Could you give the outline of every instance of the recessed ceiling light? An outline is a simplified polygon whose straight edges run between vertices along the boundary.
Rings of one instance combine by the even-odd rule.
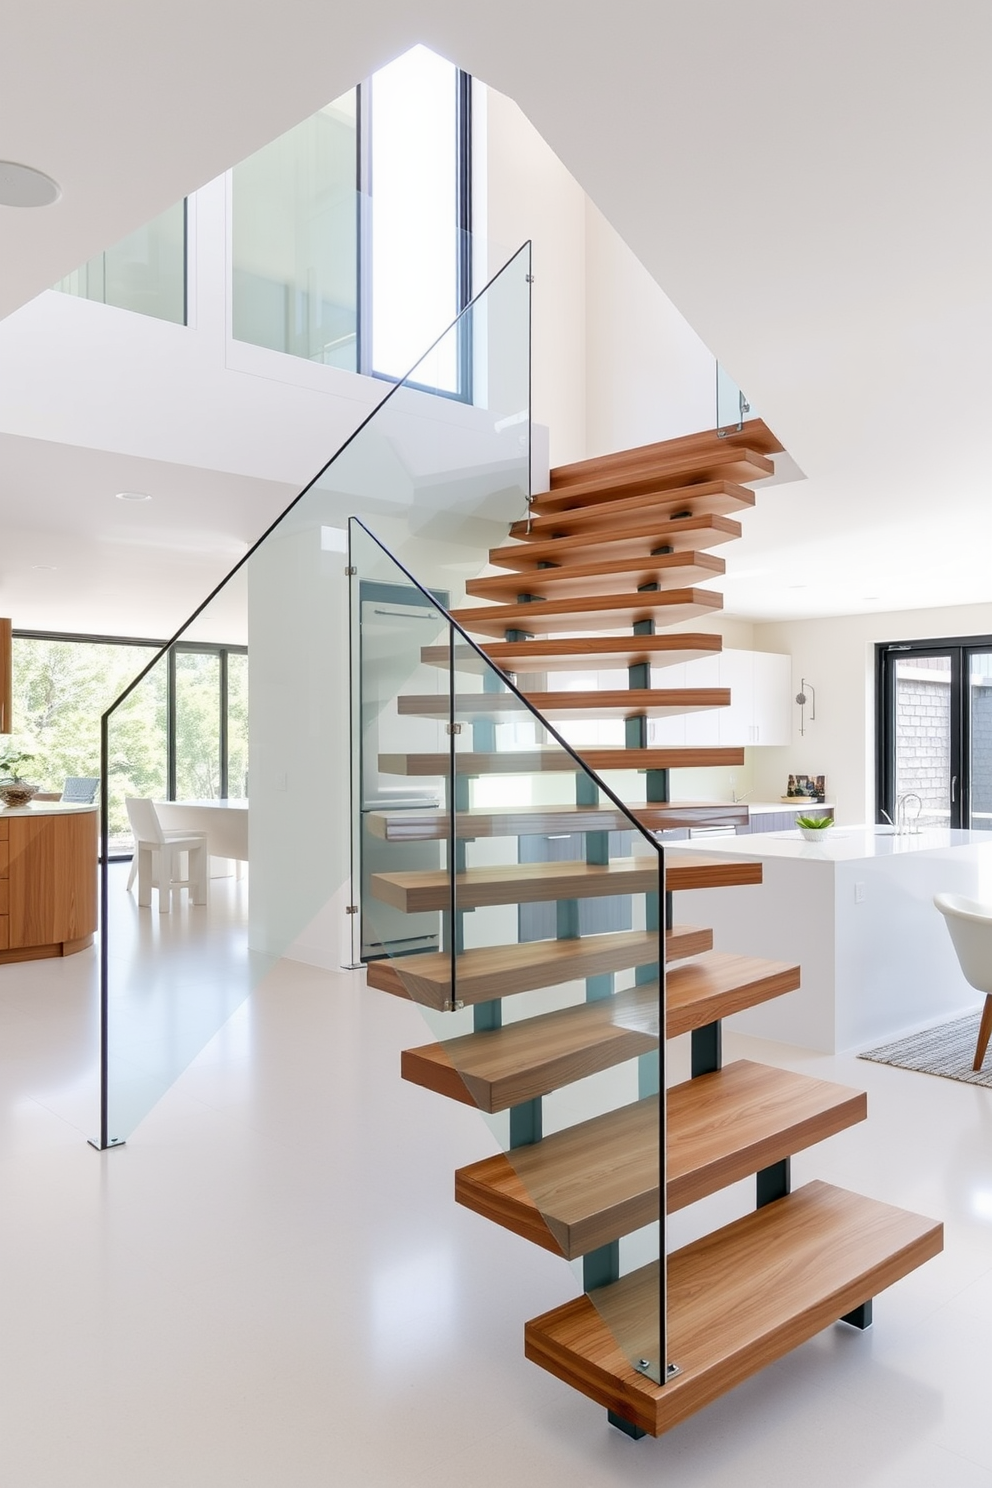
[[[116,499],[132,502],[143,502],[150,501],[151,497],[147,493],[128,491],[116,492]]]
[[[31,566],[35,571],[57,571],[55,565],[37,564]]]
[[[866,601],[878,601],[881,596],[875,595],[867,595],[862,597]]]
[[[787,586],[791,589],[796,590],[804,589],[808,586],[803,583],[793,584]]]
[[[62,194],[59,184],[42,172],[25,165],[8,161],[0,161],[0,205],[18,208],[31,208],[49,206],[56,202]]]

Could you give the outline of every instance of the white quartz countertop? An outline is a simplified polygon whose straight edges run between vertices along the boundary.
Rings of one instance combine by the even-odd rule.
[[[94,812],[98,809],[96,804],[53,801],[32,802],[24,806],[14,807],[0,806],[0,816],[8,817],[43,816],[50,815],[73,814],[81,812]]]
[[[706,854],[722,854],[744,858],[778,858],[821,862],[841,862],[857,860],[890,858],[912,854],[945,854],[950,850],[992,847],[992,832],[963,830],[935,827],[912,833],[897,834],[890,828],[864,825],[831,828],[816,843],[805,840],[798,830],[769,833],[752,833],[746,837],[708,838],[678,843],[678,852],[697,850]]]

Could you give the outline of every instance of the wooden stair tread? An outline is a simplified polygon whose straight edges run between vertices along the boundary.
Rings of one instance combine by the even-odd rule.
[[[720,824],[742,819],[734,815],[735,808],[711,804],[652,803],[632,806],[625,811],[610,805],[589,806],[559,805],[540,807],[497,807],[456,813],[455,832],[458,837],[468,839],[509,836],[538,835],[568,831],[632,831],[631,817],[647,831],[701,824]],[[414,841],[447,840],[450,833],[449,814],[442,808],[410,809],[365,813],[366,826],[373,836],[390,841]]]
[[[608,485],[601,487],[603,500],[572,508],[563,506],[544,513],[540,508],[541,496],[528,516],[510,525],[510,536],[520,539],[525,551],[533,545],[545,545],[548,540],[564,540],[573,535],[601,531],[609,535],[617,527],[630,534],[646,525],[654,529],[656,546],[663,542],[669,527],[685,530],[678,525],[688,516],[695,518],[725,517],[751,509],[755,505],[756,495],[750,488],[725,481],[706,482],[663,492],[651,490],[649,480],[644,479],[644,492],[613,495]],[[490,562],[501,564],[506,556],[512,560],[515,551],[512,545],[502,545],[490,552]]]
[[[506,545],[490,551],[490,561],[500,566],[529,568],[542,561],[561,562],[566,557],[580,561],[582,555],[602,553],[605,543],[612,557],[647,557],[660,546],[667,546],[674,552],[704,552],[742,536],[742,525],[732,518],[704,513],[682,517],[665,518],[649,512],[621,514],[609,528],[593,523],[591,518],[600,508],[591,508],[589,530],[584,530],[570,512],[563,513],[560,520],[534,517],[513,523],[508,536],[519,539],[516,546]],[[567,535],[574,526],[575,536]]]
[[[631,1361],[643,1356],[657,1360],[657,1337],[650,1320],[657,1317],[658,1265],[646,1267],[595,1293],[595,1303],[585,1295],[526,1324],[525,1355],[581,1392],[653,1435],[661,1434],[903,1277],[942,1250],[942,1224],[821,1182],[814,1182],[675,1252],[668,1260],[668,1357],[682,1372],[662,1387],[638,1372]]]
[[[642,715],[661,717],[730,706],[730,690],[725,687],[704,688],[608,689],[527,692],[525,701],[514,692],[492,693],[481,692],[457,694],[454,699],[454,717],[461,720],[488,719],[495,721],[533,717],[532,708],[542,714],[553,714],[559,719],[599,719],[624,718]],[[397,712],[402,717],[448,718],[453,701],[446,692],[426,695],[401,695],[397,700]]]
[[[594,865],[579,861],[523,863],[469,868],[456,874],[457,907],[464,909],[500,904],[516,904],[653,892],[659,888],[659,865],[656,857],[615,859],[610,864]],[[374,897],[408,914],[448,909],[450,901],[450,878],[445,869],[372,874],[369,886]],[[667,891],[761,883],[761,862],[744,862],[692,853],[679,855],[670,851],[665,854],[665,884]]]
[[[674,1037],[797,989],[800,984],[800,969],[798,965],[730,953],[714,953],[681,966],[670,967],[666,975],[666,1024],[668,1038]]]
[[[502,671],[512,672],[597,669],[613,669],[645,663],[658,667],[721,654],[722,638],[716,635],[684,633],[641,636],[613,636],[485,642],[479,650]],[[464,644],[455,646],[455,671],[477,674],[490,671],[486,660],[470,646]],[[424,663],[448,669],[451,663],[448,646],[428,646],[421,649],[421,658]]]
[[[538,493],[534,501],[535,508],[542,512],[569,504],[586,504],[599,502],[604,485],[622,492],[625,479],[636,488],[645,480],[650,480],[652,491],[659,492],[696,483],[724,480],[740,484],[768,478],[775,473],[774,461],[757,450],[722,440],[706,448],[674,450],[670,449],[638,462],[595,474],[589,473],[585,479],[562,480],[553,478],[550,491]]]
[[[458,956],[456,973],[458,1001],[469,1005],[582,978],[656,963],[660,937],[653,931],[623,931],[556,940],[546,940],[469,949]],[[368,962],[367,985],[443,1011],[451,998],[451,958],[447,952],[431,952]],[[699,955],[713,947],[711,930],[678,925],[664,934],[667,961]]]
[[[650,584],[694,583],[723,576],[727,567],[723,559],[707,553],[698,553],[691,550],[636,560],[624,557],[570,564],[563,560],[554,567],[529,569],[524,577],[517,573],[504,573],[471,580],[466,584],[466,593],[473,597],[514,603],[519,593],[525,592],[550,598],[564,598],[575,595],[628,593]]]
[[[459,776],[475,778],[497,774],[526,775],[540,773],[576,773],[582,770],[570,754],[559,748],[536,748],[531,750],[511,750],[495,752],[460,750],[456,753],[456,772]],[[663,746],[640,749],[582,747],[582,760],[587,767],[599,773],[612,770],[632,770],[637,771],[689,767],[701,764],[735,764],[740,760],[711,759],[710,754],[692,747]],[[450,755],[446,752],[404,754],[379,754],[378,767],[381,773],[409,777],[447,777],[450,767]],[[695,809],[705,814],[691,825],[704,824],[705,820],[748,824],[747,806],[738,808],[712,803],[670,802],[671,809]],[[737,751],[714,749],[711,753],[723,756]],[[730,812],[726,818],[719,813]]]
[[[500,1029],[476,1033],[403,1051],[402,1077],[435,1092],[493,1114],[653,1050],[658,1040],[659,990],[657,981],[626,988],[605,999],[583,1003],[503,1025]],[[668,1037],[673,1037],[721,1017],[721,1004],[714,988],[719,981],[724,1001],[733,1012],[779,994],[768,987],[782,986],[785,991],[799,984],[799,968],[712,951],[669,971]],[[672,1009],[672,979],[679,983],[678,1007]],[[700,993],[694,1017],[693,985]]]
[[[588,458],[553,468],[551,472],[551,489],[577,481],[586,481],[633,466],[645,465],[673,451],[677,453],[692,453],[715,448],[741,445],[767,455],[783,452],[783,446],[761,418],[745,421],[742,430],[721,433],[716,430],[705,430],[671,439]]]
[[[460,608],[451,612],[453,619],[469,633],[488,635],[501,639],[508,628],[535,634],[548,634],[602,626],[608,629],[631,626],[644,620],[654,619],[666,625],[673,625],[722,609],[722,597],[713,591],[692,587],[621,595],[587,595],[571,599]]]
[[[545,1248],[573,1259],[657,1220],[659,1199],[659,1102],[655,1097],[610,1111],[511,1152],[499,1154],[455,1171],[455,1198],[461,1204]],[[671,1213],[867,1118],[865,1093],[796,1073],[739,1060],[721,1070],[672,1088],[668,1093],[667,1206]]]

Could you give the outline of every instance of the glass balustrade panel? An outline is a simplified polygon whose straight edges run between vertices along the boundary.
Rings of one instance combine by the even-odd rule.
[[[401,572],[362,594],[349,570],[347,519],[356,512],[387,527],[404,567],[417,563],[427,591],[454,605],[463,599],[465,579],[484,567],[488,547],[505,539],[508,524],[525,514],[529,484],[529,248],[524,248],[400,384],[374,384],[382,399],[332,460],[105,718],[106,828],[124,834],[127,795],[153,804],[161,829],[207,833],[210,843],[206,902],[194,866],[184,852],[174,864],[184,886],[164,895],[169,912],[159,914],[155,874],[164,855],[147,855],[145,881],[126,887],[132,864],[107,862],[104,881],[106,937],[102,979],[106,1049],[102,1083],[101,1144],[128,1137],[155,1102],[278,962],[281,976],[302,977],[360,963],[376,938],[384,945],[393,934],[352,881],[348,633],[352,601],[368,610],[368,666],[381,664],[380,703],[448,623],[412,597],[413,581]],[[434,751],[436,724],[405,719],[382,746]],[[359,779],[368,811],[395,786],[373,766]],[[465,369],[463,396],[452,396],[444,369]],[[426,944],[447,947],[444,924],[429,931]],[[246,1010],[237,1036],[250,1037],[251,1010]],[[400,788],[430,793],[430,777]],[[227,701],[222,717],[215,687]]]
[[[360,794],[391,787],[398,794],[359,833],[364,925],[391,926],[376,948],[363,943],[371,985],[405,996],[421,1008],[434,1039],[411,1043],[403,1057],[405,1078],[481,1111],[491,1132],[478,1158],[455,1176],[457,1198],[533,1243],[565,1256],[625,1356],[652,1378],[659,1378],[662,1353],[660,1048],[662,868],[659,847],[465,633],[445,628],[433,600],[357,520],[351,524],[353,648]],[[408,602],[390,618],[376,612],[400,595]],[[438,631],[432,638],[414,629],[418,612]],[[405,747],[382,747],[396,737]]]

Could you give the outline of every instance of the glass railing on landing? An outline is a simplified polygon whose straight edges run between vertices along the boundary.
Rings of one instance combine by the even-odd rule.
[[[456,1199],[488,1220],[569,1260],[618,1348],[634,1368],[662,1384],[665,1358],[665,1099],[665,955],[673,948],[666,933],[664,863],[659,843],[600,776],[586,767],[561,733],[447,613],[445,594],[423,584],[357,518],[350,522],[354,806],[353,881],[361,886],[355,945],[371,986],[419,1004],[434,1039],[403,1054],[403,1076],[446,1098],[476,1106],[486,1118],[498,1148],[456,1173]]]
[[[715,362],[715,398],[716,416],[715,427],[718,434],[724,436],[741,431],[747,419],[758,417],[743,391],[720,364]]]
[[[381,385],[382,399],[318,475],[102,718],[101,1079],[98,1148],[120,1145],[253,990],[264,993],[354,962],[350,853],[347,520],[355,513],[374,519],[394,548],[455,603],[513,521],[525,514],[530,488],[530,246],[525,244],[401,382]],[[265,1002],[257,999],[223,1037],[250,1042]],[[226,678],[219,681],[201,659],[222,646],[228,654]],[[128,801],[140,847],[133,862],[112,860],[132,832]],[[465,372],[455,397],[449,382],[453,364]],[[227,710],[217,708],[220,685],[226,687]]]

